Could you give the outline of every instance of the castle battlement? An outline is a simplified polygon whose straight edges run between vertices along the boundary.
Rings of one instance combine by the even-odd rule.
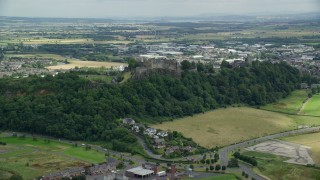
[[[181,73],[181,66],[179,62],[177,60],[173,59],[166,59],[163,58],[159,59],[153,59],[143,60],[137,63],[140,65],[135,69],[135,73],[134,78],[136,79],[140,79],[143,77],[147,76],[151,73],[154,72],[159,72],[165,74],[165,73],[169,74],[178,75],[178,77]]]

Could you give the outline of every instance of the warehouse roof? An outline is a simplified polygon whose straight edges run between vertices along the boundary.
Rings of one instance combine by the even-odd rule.
[[[127,172],[131,172],[135,174],[140,176],[144,176],[149,175],[154,173],[154,171],[146,169],[142,168],[144,167],[138,166],[140,167],[137,167],[127,170]]]

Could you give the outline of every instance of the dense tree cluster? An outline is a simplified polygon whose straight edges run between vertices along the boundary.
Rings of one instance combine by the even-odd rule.
[[[219,73],[190,72],[186,71],[179,77],[155,74],[147,78],[138,81],[132,80],[119,85],[101,83],[97,85],[72,73],[61,74],[55,77],[48,76],[44,78],[32,77],[21,80],[5,79],[0,79],[0,128],[43,134],[77,140],[80,139],[106,142],[111,149],[126,151],[133,151],[137,144],[136,138],[125,128],[120,126],[119,118],[132,117],[143,122],[156,122],[194,114],[229,105],[241,103],[257,106],[273,102],[288,95],[297,87],[301,80],[298,70],[284,64],[273,64],[265,62],[254,62],[250,67],[232,69],[224,66]]]
[[[235,158],[231,158],[229,162],[228,163],[228,167],[239,167],[238,159]]]
[[[254,166],[257,166],[258,165],[257,161],[254,157],[250,157],[248,156],[242,155],[238,152],[236,152],[232,155],[237,159],[239,159],[250,164]]]

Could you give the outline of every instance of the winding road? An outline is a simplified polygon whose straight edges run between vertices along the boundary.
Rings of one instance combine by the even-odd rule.
[[[320,126],[316,126],[318,127],[313,127],[289,131],[275,134],[257,138],[239,143],[233,144],[220,149],[219,152],[220,159],[221,165],[223,165],[227,166],[229,160],[228,155],[231,152],[237,149],[242,148],[258,143],[277,138],[306,133],[319,132],[320,130]],[[142,138],[137,136],[138,140],[138,141],[142,146],[147,154],[153,159],[157,160],[170,161],[188,161],[185,159],[189,159],[200,160],[198,155],[194,155],[178,159],[167,159],[163,158],[159,155],[154,154],[147,146],[143,139]],[[106,153],[107,152],[114,155],[123,157],[124,159],[131,160],[138,162],[143,162],[144,160],[130,156],[127,156],[121,153],[114,151],[105,149],[97,145],[90,145],[92,149],[102,152]],[[259,175],[252,171],[252,166],[245,164],[240,162],[239,165],[241,170],[245,172],[251,177],[257,180],[265,180],[265,178]],[[73,144],[74,142],[62,139],[59,139],[61,142]],[[7,132],[4,136],[12,136],[12,134]],[[32,137],[32,135],[27,133],[18,133],[21,134],[25,134],[28,136]],[[41,136],[50,139],[56,139],[51,137],[46,136]]]
[[[262,137],[230,145],[223,148],[219,150],[219,153],[221,165],[223,165],[227,166],[229,161],[228,154],[233,151],[237,149],[246,147],[255,144],[263,142],[269,140],[292,135],[302,134],[306,133],[319,132],[320,130],[320,126],[316,126],[318,127],[313,127],[301,129],[293,130],[275,134]],[[265,178],[259,175],[252,171],[252,166],[240,162],[239,165],[240,169],[245,172],[251,177],[257,180],[265,180]],[[154,159],[168,161],[177,161],[177,159],[174,160],[170,159],[165,159],[163,158],[159,155],[153,154],[153,152],[148,148],[143,139],[137,136],[139,143],[143,146],[145,151],[148,155]],[[194,155],[192,156],[185,157],[183,158],[189,159],[200,160],[199,158]]]
[[[316,126],[318,127],[312,127],[308,128],[300,129],[284,132],[266,136],[250,140],[235,144],[225,147],[219,150],[219,154],[221,163],[221,165],[227,165],[229,160],[228,158],[228,154],[233,151],[237,149],[246,147],[254,144],[259,143],[272,139],[289,136],[292,135],[307,133],[318,132],[320,131],[320,126]],[[262,180],[266,179],[262,177],[252,171],[250,166],[242,163],[240,163],[240,168],[248,174],[249,174],[249,176],[254,178],[257,180]]]

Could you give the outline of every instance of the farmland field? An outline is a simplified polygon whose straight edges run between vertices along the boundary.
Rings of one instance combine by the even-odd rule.
[[[284,161],[288,159],[288,158],[265,153],[255,152],[247,151],[249,152],[245,152],[242,154],[249,156],[253,156],[257,159],[258,163],[258,165],[254,170],[256,173],[261,174],[261,173],[271,179],[276,180],[300,180],[319,179],[320,175],[320,169],[317,169],[299,165],[291,164],[282,161]]]
[[[24,44],[38,44],[36,45],[45,44],[80,44],[94,42],[92,39],[85,39],[81,38],[77,39],[55,39],[41,38],[39,39],[15,39],[8,41],[11,43],[18,43],[22,42]]]
[[[320,116],[320,94],[316,94],[318,95],[313,95],[313,97],[307,102],[302,111],[303,113],[307,115]]]
[[[220,109],[202,114],[195,115],[191,117],[187,117],[175,120],[172,122],[166,122],[161,124],[153,125],[152,127],[164,130],[178,131],[187,137],[191,137],[195,142],[205,147],[211,147],[228,145],[234,143],[254,138],[297,128],[297,126],[301,124],[310,125],[320,125],[320,120],[316,118],[299,116],[298,119],[294,116],[287,115],[283,114],[245,107],[238,108],[234,108]]]
[[[13,174],[19,174],[25,179],[32,179],[41,175],[44,175],[50,172],[54,172],[68,168],[90,165],[92,163],[96,163],[103,162],[105,158],[104,154],[97,152],[93,150],[86,150],[82,147],[73,147],[72,145],[63,143],[57,141],[45,142],[44,139],[39,139],[35,141],[31,138],[9,137],[1,138],[0,137],[0,141],[8,143],[6,146],[0,146],[0,179],[5,179],[9,176]]]
[[[276,111],[281,112],[294,114],[298,113],[303,104],[303,103],[308,97],[308,91],[306,90],[297,90],[293,92],[292,93],[292,94],[286,98],[282,99],[279,101],[275,103],[266,105],[260,108],[267,110]]]
[[[4,56],[9,58],[11,57],[26,58],[45,58],[52,59],[60,61],[62,61],[66,59],[70,59],[71,58],[67,58],[60,55],[54,54],[45,54],[36,53],[32,54],[7,54]]]
[[[290,142],[307,146],[311,147],[310,152],[311,150],[311,156],[316,164],[316,165],[320,166],[320,133],[313,133],[309,134],[305,134],[296,136],[285,137],[280,139],[282,140]]]
[[[108,68],[115,67],[123,66],[127,66],[128,65],[124,63],[108,62],[104,62],[90,61],[72,60],[68,60],[69,64],[58,65],[54,66],[48,66],[47,69],[52,70],[57,70],[61,69],[62,70],[66,70],[73,69],[77,67],[81,68],[82,67],[88,67],[95,68],[104,67]]]

